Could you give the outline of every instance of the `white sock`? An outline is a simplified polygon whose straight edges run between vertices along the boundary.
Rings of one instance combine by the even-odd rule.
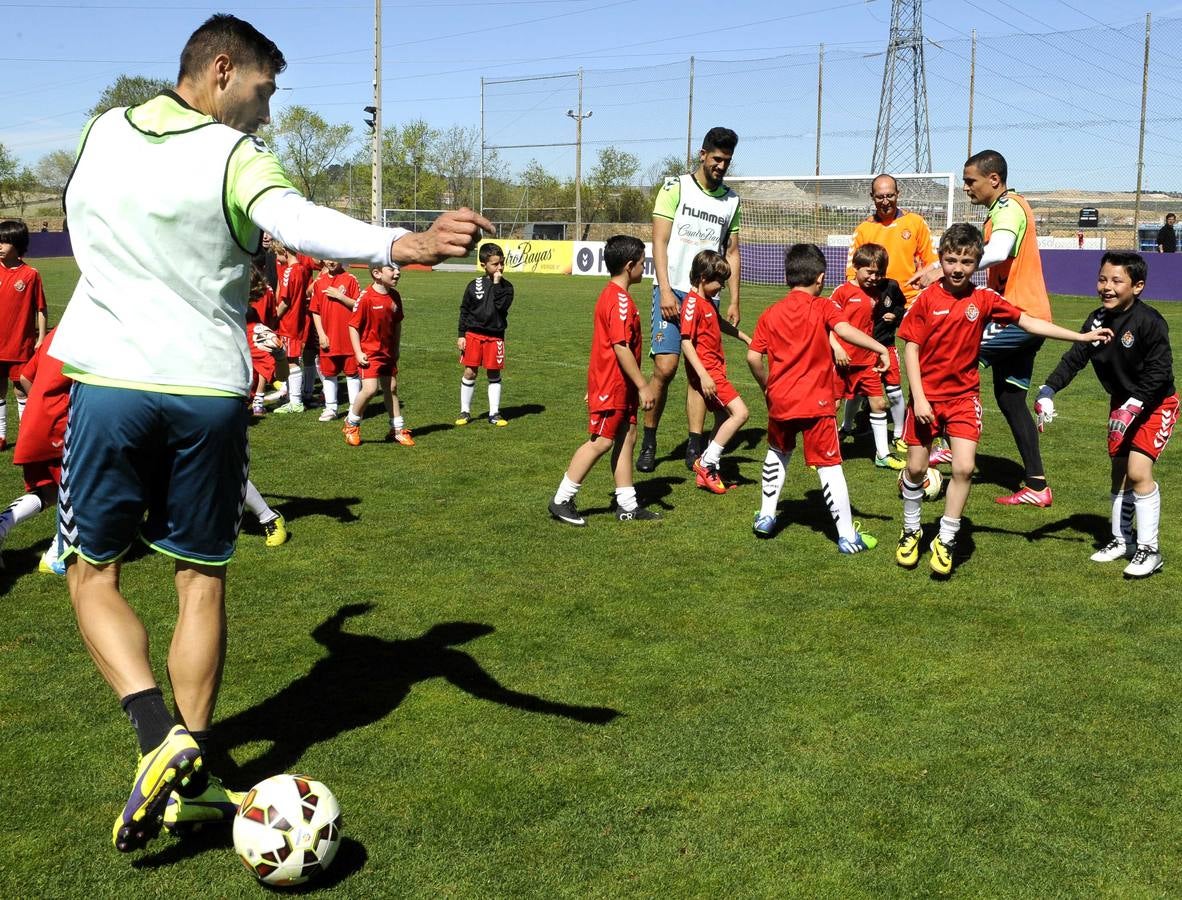
[[[391,417],[390,422],[392,428],[397,432],[402,432],[405,426],[404,419],[401,415]]]
[[[634,486],[628,486],[626,487],[615,487],[615,494],[619,508],[624,511],[631,512],[638,508],[636,493]]]
[[[347,424],[351,426],[359,426],[362,421],[361,415],[357,414],[350,410],[346,417]]]
[[[924,493],[921,485],[912,484],[905,471],[901,481],[903,498],[903,527],[905,531],[912,532],[920,530],[921,522],[921,507]]]
[[[817,471],[821,482],[824,499],[837,527],[838,537],[853,541],[857,536],[853,523],[847,486],[841,464],[830,466],[818,467]]]
[[[488,385],[488,392],[489,416],[499,413],[499,409],[502,390],[502,384],[499,377],[495,380],[489,380]]]
[[[1149,494],[1143,495],[1134,493],[1137,527],[1137,546],[1144,546],[1156,551],[1158,550],[1158,537],[1160,514],[1160,487],[1156,482],[1153,489]]]
[[[844,407],[843,418],[841,428],[846,431],[852,431],[855,427],[855,420],[861,404],[862,397],[855,397],[845,401]]]
[[[706,449],[702,454],[701,461],[704,466],[712,466],[717,467],[720,462],[720,458],[725,448],[715,440],[711,440]]]
[[[251,480],[248,480],[244,500],[244,505],[258,520],[261,525],[278,518],[278,514],[269,506]]]
[[[304,381],[304,373],[301,367],[298,363],[293,363],[290,368],[288,383],[288,395],[292,403],[302,403],[302,393]]]
[[[60,534],[56,528],[54,536],[44,553],[43,558],[46,563],[51,565],[58,561],[62,548]]]
[[[325,408],[335,412],[338,404],[338,381],[336,377],[324,378],[322,382],[325,400]]]
[[[581,485],[572,481],[565,474],[554,497],[554,502],[561,504],[573,499],[577,494]]]
[[[946,545],[955,540],[960,529],[961,523],[961,519],[942,516],[939,523],[939,540]]]
[[[460,391],[460,407],[462,413],[470,413],[475,390],[475,380],[469,381],[462,377]]]
[[[1111,525],[1113,538],[1122,541],[1127,545],[1132,545],[1134,541],[1133,522],[1135,507],[1135,496],[1133,490],[1126,490],[1122,492],[1116,492],[1112,494],[1112,506]]]
[[[0,399],[0,438],[6,438],[7,428],[7,405],[5,399]]]
[[[763,466],[762,475],[762,495],[760,511],[761,517],[776,517],[778,501],[786,478],[786,469],[791,456],[791,452],[782,453],[769,447]]]
[[[897,440],[903,437],[906,408],[906,401],[901,387],[897,385],[888,385],[885,389],[886,395],[890,405],[890,413],[892,422],[893,438]]]
[[[346,376],[346,382],[347,394],[350,408],[352,408],[353,404],[361,390],[362,385],[360,375],[356,376]]]
[[[262,408],[264,404],[264,392],[256,392],[253,397],[253,404],[254,408]]]
[[[26,398],[17,398],[17,402],[18,422],[22,420],[26,405]]]
[[[35,494],[24,494],[13,501],[10,505],[0,516],[0,539],[4,538],[13,526],[39,513],[43,508],[41,498]]]
[[[887,415],[885,411],[883,412],[871,412],[869,418],[875,445],[876,456],[880,458],[887,456],[889,452],[887,433]]]

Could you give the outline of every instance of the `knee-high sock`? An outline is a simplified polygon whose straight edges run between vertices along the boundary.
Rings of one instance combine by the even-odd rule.
[[[278,518],[278,514],[269,506],[251,480],[248,479],[245,496],[245,506],[258,520],[261,525]]]
[[[0,397],[0,438],[6,438],[7,430],[7,406],[6,399]]]
[[[499,371],[494,378],[491,372],[488,379],[488,394],[489,416],[499,413],[499,409],[502,390],[502,384]]]
[[[17,404],[18,422],[23,419],[23,414],[25,410],[27,400],[24,398],[17,398]]]
[[[1146,546],[1154,550],[1158,550],[1158,535],[1160,515],[1160,486],[1155,483],[1153,490],[1147,495],[1134,494],[1137,525],[1137,542],[1139,546]]]
[[[1135,539],[1133,529],[1133,520],[1135,508],[1135,494],[1131,489],[1112,493],[1112,506],[1111,525],[1113,538],[1122,541],[1127,545],[1132,545]]]
[[[350,409],[351,409],[355,400],[361,389],[361,379],[358,374],[357,376],[346,376],[346,381],[347,393]]]
[[[905,531],[910,532],[919,531],[921,524],[921,506],[924,494],[922,484],[918,485],[911,483],[905,471],[902,479],[903,511],[903,527]]]
[[[1045,472],[1041,456],[1037,429],[1034,421],[1026,405],[1026,392],[1017,389],[1004,387],[995,393],[995,397],[1012,432],[1024,467],[1026,484],[1038,490],[1045,486]]]
[[[855,397],[845,401],[841,429],[847,431],[853,431],[857,414],[861,406],[862,401],[862,397]]]
[[[326,408],[335,412],[338,404],[338,381],[336,376],[328,377],[322,376],[322,381]]]
[[[892,425],[892,435],[895,440],[900,439],[903,433],[906,409],[906,401],[901,387],[897,385],[888,385],[885,389],[886,396],[889,402]]]
[[[297,403],[301,403],[304,380],[304,373],[302,368],[296,361],[292,361],[289,374],[288,383],[288,394],[290,402]]]
[[[880,458],[887,456],[889,452],[887,432],[887,412],[872,412],[869,416],[871,428],[875,445],[876,456]]]
[[[41,499],[37,494],[27,493],[14,500],[4,512],[0,514],[0,539],[4,538],[13,526],[32,517],[41,511],[43,507]]]
[[[470,381],[462,377],[460,389],[460,404],[461,412],[465,412],[470,413],[475,390],[475,380]]]
[[[817,471],[821,482],[824,499],[837,527],[838,537],[853,540],[857,537],[853,524],[847,485],[841,465],[830,466],[818,467]]]
[[[786,469],[791,456],[791,452],[782,453],[769,447],[763,466],[762,475],[762,494],[760,515],[775,517],[779,498],[786,478]]]

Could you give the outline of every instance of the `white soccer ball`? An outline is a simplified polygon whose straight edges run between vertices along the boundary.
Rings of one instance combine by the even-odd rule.
[[[334,794],[322,783],[302,775],[283,774],[270,777],[258,783],[243,798],[233,822],[233,841],[235,849],[246,868],[263,883],[274,886],[292,886],[304,883],[330,865],[338,849],[340,841],[340,809]]]
[[[934,467],[928,467],[923,483],[921,486],[924,492],[924,499],[929,501],[936,500],[939,496],[943,486],[943,477],[940,471]],[[906,470],[902,470],[899,475],[897,483],[900,497],[902,497],[903,483],[903,478]]]

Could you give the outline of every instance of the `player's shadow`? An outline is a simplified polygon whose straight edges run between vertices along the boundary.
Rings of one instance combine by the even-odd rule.
[[[976,526],[977,532],[1018,536],[1031,543],[1046,539],[1072,543],[1085,544],[1091,542],[1095,550],[1101,547],[1111,539],[1110,522],[1108,518],[1092,513],[1076,513],[1059,520],[1028,529],[1016,528],[1012,529],[986,525]]]
[[[806,491],[803,497],[795,498],[781,499],[778,505],[773,537],[790,528],[805,527],[836,542],[837,532],[832,517],[829,513],[821,490],[814,488]],[[871,520],[890,521],[891,516],[875,513],[870,513],[851,508],[852,517],[858,521]]]
[[[540,404],[522,404],[522,405],[503,407],[500,411],[503,418],[511,423],[516,420],[527,416],[540,414],[544,412],[546,407]],[[438,432],[451,430],[462,426],[457,426],[452,422],[439,422],[411,428],[412,434],[416,439]],[[470,424],[462,427],[471,428],[488,427],[487,413],[474,413]]]
[[[666,511],[672,510],[675,506],[667,500],[673,493],[676,485],[684,484],[687,479],[683,477],[671,476],[662,476],[636,483],[637,498],[638,504],[644,507],[657,506]],[[606,494],[606,505],[585,508],[580,511],[585,515],[614,514],[617,508],[614,489]]]
[[[274,506],[289,523],[311,516],[323,516],[344,523],[359,521],[360,517],[353,511],[353,507],[362,502],[360,497],[310,497],[267,493],[267,496],[279,502]],[[253,522],[253,517],[247,516],[247,522]]]
[[[395,710],[418,683],[439,677],[472,697],[529,712],[558,716],[589,724],[604,725],[620,715],[619,711],[606,707],[574,705],[510,689],[482,668],[473,656],[455,647],[494,632],[492,625],[467,622],[450,622],[434,625],[417,638],[389,639],[343,631],[343,623],[372,609],[374,604],[351,604],[344,606],[314,629],[311,636],[328,651],[309,671],[266,700],[214,725],[214,771],[224,772],[229,784],[248,786],[272,774],[290,771],[309,748],[350,730],[378,722]],[[269,743],[267,750],[241,764],[234,763],[229,751],[256,742]]]
[[[976,472],[974,476],[974,481],[992,484],[1008,489],[1014,490],[1023,483],[1025,471],[1021,463],[1013,459],[978,453],[976,457]]]

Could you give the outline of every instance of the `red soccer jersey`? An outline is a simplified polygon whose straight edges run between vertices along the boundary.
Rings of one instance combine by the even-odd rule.
[[[62,362],[48,355],[54,331],[50,330],[33,358],[23,367],[22,375],[32,383],[24,413],[21,419],[19,439],[13,454],[13,463],[18,465],[60,459],[63,454],[63,445],[66,427],[69,393],[73,381],[62,374]]]
[[[282,336],[302,341],[307,339],[309,323],[306,294],[312,275],[312,270],[306,266],[298,263],[284,266],[278,276],[277,303],[287,303],[287,308],[280,320],[276,332]]]
[[[979,393],[978,361],[981,337],[987,325],[993,321],[1005,324],[1016,323],[1023,313],[994,291],[986,288],[976,288],[966,296],[958,298],[945,291],[942,281],[937,281],[921,292],[905,315],[898,331],[898,337],[918,345],[921,376],[924,394],[929,401],[945,400]]]
[[[636,306],[627,290],[609,281],[598,297],[594,310],[592,340],[588,371],[588,404],[592,412],[616,409],[630,409],[638,406],[638,389],[622,372],[614,349],[617,344],[625,344],[640,365],[642,344],[640,319]]]
[[[41,278],[37,270],[22,262],[13,269],[0,265],[0,362],[26,362],[32,358],[37,335],[37,313],[47,311]]]
[[[371,364],[375,361],[393,361],[399,353],[395,342],[397,326],[404,318],[402,299],[396,290],[391,294],[378,291],[374,285],[361,292],[347,325],[357,330],[362,350],[370,360]]]
[[[781,420],[835,415],[834,383],[835,368],[827,333],[842,320],[840,308],[830,298],[816,297],[801,289],[795,289],[760,315],[749,349],[767,355],[768,377],[765,394],[770,418]]]
[[[328,297],[323,293],[327,287],[335,287],[354,300],[360,295],[360,287],[356,278],[348,272],[333,276],[324,273],[314,282],[312,296],[309,306],[309,312],[320,314],[322,325],[329,340],[329,354],[336,356],[352,356],[353,352],[349,336],[348,329],[352,313],[350,309],[339,302]]]
[[[844,282],[831,294],[831,300],[840,306],[842,319],[869,336],[873,335],[874,326],[872,318],[875,301],[856,282]],[[851,367],[873,366],[877,361],[877,355],[872,351],[850,344],[839,337],[838,340],[849,356]]]
[[[251,305],[257,313],[259,322],[274,330],[277,326],[278,320],[276,313],[277,301],[273,291],[268,286],[264,293],[259,297],[251,301]]]
[[[708,374],[715,380],[726,377],[726,362],[722,344],[722,335],[717,311],[712,303],[695,292],[691,291],[686,296],[682,304],[680,326],[681,337],[690,341]]]

